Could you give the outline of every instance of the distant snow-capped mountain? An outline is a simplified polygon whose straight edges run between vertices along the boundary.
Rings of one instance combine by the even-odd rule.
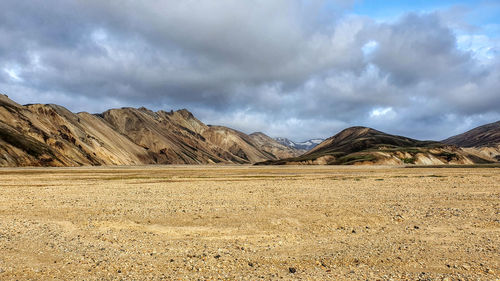
[[[310,150],[325,140],[323,139],[313,139],[302,142],[295,142],[286,138],[285,138],[278,137],[274,139],[281,144],[292,148],[303,150]]]
[[[278,137],[274,139],[279,143],[288,147],[296,148],[296,143],[286,138]]]

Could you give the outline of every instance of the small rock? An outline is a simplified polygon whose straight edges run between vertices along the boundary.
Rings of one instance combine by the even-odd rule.
[[[289,267],[289,272],[293,274],[296,273],[296,268],[293,267]]]
[[[255,265],[251,262],[248,262],[248,264],[251,268],[252,267]]]
[[[221,256],[218,254],[214,256],[215,259],[219,259]]]
[[[419,226],[416,226],[415,224],[414,229],[419,229]]]

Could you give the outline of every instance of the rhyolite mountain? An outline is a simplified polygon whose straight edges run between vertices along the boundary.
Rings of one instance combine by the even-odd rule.
[[[61,106],[50,104],[41,104],[19,105],[4,95],[0,95],[0,166],[70,166],[93,165],[131,165],[154,164],[192,164],[233,163],[244,164],[295,156],[301,153],[293,149],[273,145],[271,149],[265,141],[256,142],[253,138],[241,132],[222,126],[208,126],[197,119],[187,110],[153,112],[145,108],[130,108],[112,109],[100,114],[73,113]]]
[[[272,164],[276,165],[285,164],[381,164],[389,165],[414,164],[428,165],[433,164],[459,164],[490,163],[495,162],[490,159],[469,153],[456,146],[434,141],[422,141],[400,136],[392,135],[369,128],[365,127],[350,127],[327,139],[313,149],[298,157],[276,160],[269,160],[257,164]]]
[[[500,121],[480,126],[463,133],[446,139],[441,142],[462,147],[464,150],[474,155],[492,160],[500,161]]]
[[[319,144],[325,140],[323,139],[312,139],[302,142],[296,142],[286,138],[278,137],[274,139],[279,143],[288,147],[305,151],[307,151],[312,149]]]

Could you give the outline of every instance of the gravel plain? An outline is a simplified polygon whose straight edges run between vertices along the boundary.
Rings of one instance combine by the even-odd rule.
[[[132,167],[32,168],[0,169],[0,280],[309,280],[500,280],[500,168],[436,168],[301,166],[137,166]]]

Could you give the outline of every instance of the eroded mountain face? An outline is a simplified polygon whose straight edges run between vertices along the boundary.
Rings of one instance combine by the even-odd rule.
[[[55,105],[30,105],[22,106],[11,101],[5,96],[0,95],[0,165],[5,166],[68,166],[91,165],[127,165],[149,163],[147,151],[136,145],[125,136],[118,133],[108,126],[104,120],[88,113],[74,114],[62,107]]]
[[[276,140],[260,132],[256,132],[249,135],[254,142],[263,150],[276,156],[281,159],[295,157],[301,155],[307,151],[303,149],[298,149],[284,145]]]
[[[39,104],[22,106],[14,102],[4,95],[0,95],[0,166],[60,166],[170,164],[253,163],[261,161],[281,159],[279,149],[272,152],[263,149],[247,135],[241,132],[221,126],[207,126],[197,119],[186,109],[168,112],[162,111],[154,112],[145,108],[126,108],[109,110],[101,114],[73,113],[63,107],[56,105],[43,105]]]
[[[500,162],[500,121],[477,127],[462,134],[457,135],[444,140],[442,141],[445,143],[462,147],[467,152],[478,157],[485,158],[492,161],[496,161]]]

